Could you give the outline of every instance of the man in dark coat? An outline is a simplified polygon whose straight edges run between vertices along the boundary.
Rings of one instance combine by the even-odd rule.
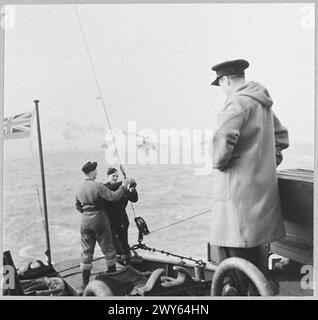
[[[110,220],[112,230],[113,238],[113,242],[115,246],[117,254],[122,256],[123,260],[128,264],[130,260],[130,247],[128,241],[128,234],[129,220],[126,211],[126,207],[129,201],[134,202],[138,202],[138,194],[135,188],[137,183],[131,183],[125,193],[120,200],[113,202],[107,202],[106,207],[106,211]],[[108,182],[104,185],[112,191],[118,190],[122,186],[122,181],[118,181],[118,170],[114,168],[110,168],[107,170]]]

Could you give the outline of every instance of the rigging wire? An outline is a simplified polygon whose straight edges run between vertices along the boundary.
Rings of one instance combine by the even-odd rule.
[[[162,227],[156,229],[150,232],[150,235],[158,231],[169,227],[183,222],[194,218],[198,216],[203,215],[207,213],[212,212],[212,209],[208,209],[210,210],[207,210],[203,212],[196,214],[187,218],[179,220],[175,222]]]
[[[121,170],[122,168],[121,163],[115,138],[112,131],[112,128],[110,120],[103,97],[102,91],[99,83],[96,71],[91,53],[89,48],[87,39],[84,30],[80,17],[79,12],[76,5],[74,5],[74,7],[76,14],[80,27],[82,35],[87,53],[90,63],[93,74],[99,95],[100,99],[98,100],[101,100],[104,112],[107,122],[108,126],[110,130],[113,142],[115,146],[115,149],[119,164],[120,164]],[[124,176],[126,175],[123,172]]]
[[[212,211],[212,209],[208,209],[210,210],[207,210],[198,214],[196,214],[187,218],[180,220],[163,227],[158,228],[151,232],[152,234],[158,231],[169,227],[173,225],[179,224],[180,223],[191,219],[196,217],[207,213]]]
[[[119,155],[117,144],[115,138],[113,134],[111,123],[106,107],[103,97],[102,91],[99,83],[96,71],[91,53],[89,48],[87,39],[84,30],[80,17],[80,15],[78,9],[76,5],[74,5],[74,7],[76,14],[80,27],[83,38],[87,53],[90,63],[93,74],[101,102],[103,107],[104,113],[106,117],[107,123],[110,130],[111,136],[115,147],[115,151],[121,171],[125,179],[126,179],[126,174],[121,162]],[[134,207],[131,201],[130,204],[135,218],[137,216],[136,215]]]

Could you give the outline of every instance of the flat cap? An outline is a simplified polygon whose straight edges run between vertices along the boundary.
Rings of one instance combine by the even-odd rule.
[[[217,78],[210,84],[213,85],[219,86],[219,79],[224,76],[228,75],[239,74],[243,74],[244,76],[244,70],[249,67],[249,62],[243,59],[238,59],[236,60],[226,61],[218,64],[212,67],[212,70],[216,72],[217,76]]]
[[[82,170],[85,174],[89,174],[88,173],[95,170],[97,166],[97,162],[92,162],[88,161],[90,162],[85,163],[83,167],[82,166]]]

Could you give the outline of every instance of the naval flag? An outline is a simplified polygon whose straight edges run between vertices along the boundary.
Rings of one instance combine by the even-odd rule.
[[[4,149],[4,158],[6,159],[27,158],[31,156],[32,146],[32,141],[31,136],[32,132],[33,120],[34,111],[32,111],[8,117],[4,119],[4,138],[5,142]],[[23,138],[30,138],[28,139],[21,139]]]
[[[17,115],[13,116],[4,119],[4,138],[7,139],[14,139],[21,138],[30,137],[31,131],[31,127],[33,116],[33,111],[31,112],[24,113]]]

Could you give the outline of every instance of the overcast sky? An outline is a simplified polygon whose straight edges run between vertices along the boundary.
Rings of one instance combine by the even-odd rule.
[[[314,28],[305,26],[303,21],[308,5],[288,4],[127,4],[121,5],[77,5],[95,65],[100,84],[113,127],[127,129],[127,122],[134,119],[137,123],[137,131],[146,128],[161,129],[178,128],[212,128],[218,111],[224,99],[219,88],[210,85],[215,76],[210,67],[224,60],[244,58],[250,62],[250,66],[246,71],[247,79],[259,82],[267,87],[274,101],[274,110],[283,123],[289,128],[291,142],[313,142],[314,128]],[[81,147],[88,143],[92,136],[103,141],[103,132],[107,126],[97,90],[73,5],[15,6],[15,28],[6,30],[5,37],[5,106],[4,115],[8,116],[32,110],[34,99],[39,99],[44,143],[46,149],[58,146],[65,146],[72,141]]]

